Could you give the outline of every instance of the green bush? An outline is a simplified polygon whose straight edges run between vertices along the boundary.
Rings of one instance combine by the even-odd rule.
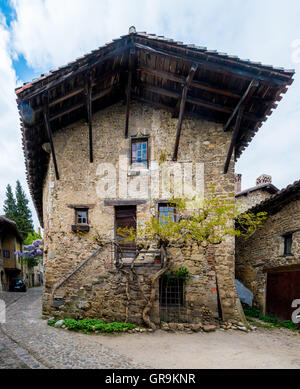
[[[136,325],[129,323],[124,323],[116,322],[106,323],[100,319],[84,319],[80,320],[70,319],[65,319],[63,324],[70,330],[77,331],[82,331],[86,333],[94,332],[99,333],[104,333],[125,332],[136,328]],[[54,325],[57,320],[53,320],[47,323],[50,325]]]
[[[244,306],[244,312],[247,317],[257,318],[262,321],[268,323],[272,324],[274,327],[281,328],[281,327],[286,328],[293,330],[299,330],[299,326],[298,328],[292,321],[284,321],[282,322],[278,321],[278,319],[271,317],[263,315],[258,310],[251,308],[245,308]]]
[[[54,324],[59,320],[57,319],[52,319],[54,320],[50,320],[48,321],[48,325],[53,326],[54,326]]]

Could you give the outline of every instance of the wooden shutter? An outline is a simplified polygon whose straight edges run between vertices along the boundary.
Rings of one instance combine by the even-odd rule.
[[[136,230],[136,205],[130,206],[119,206],[115,208],[116,222],[116,229],[121,228],[128,227],[128,228],[132,227]],[[116,233],[116,238],[119,243],[123,258],[124,257],[134,257],[136,252],[136,246],[135,242],[123,242],[124,237],[120,236]]]

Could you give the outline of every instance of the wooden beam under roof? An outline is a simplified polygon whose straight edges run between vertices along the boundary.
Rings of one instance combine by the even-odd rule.
[[[259,82],[255,80],[252,80],[249,85],[247,89],[233,111],[231,115],[224,126],[224,131],[227,131],[229,127],[230,124],[242,105],[246,106],[245,105],[252,96],[257,88],[259,84]]]
[[[48,107],[49,105],[49,108],[54,106],[68,99],[84,92],[86,87],[82,86],[77,88],[76,88],[70,92],[60,97],[49,102]],[[93,81],[91,85],[92,85],[92,87],[96,86],[99,84],[106,82],[109,78],[113,78],[115,76],[119,73],[119,69],[114,71],[110,71],[102,75],[102,77]],[[41,107],[39,108],[34,109],[35,113],[36,114],[44,109]],[[23,100],[26,101],[26,100],[27,99]]]
[[[262,83],[271,84],[278,86],[284,86],[293,82],[290,78],[290,75],[282,73],[277,72],[271,69],[264,69],[251,64],[245,64],[247,68],[251,67],[258,71],[258,74],[253,74],[253,71],[245,69],[236,68],[231,65],[233,64],[228,65],[210,61],[206,60],[197,59],[193,58],[193,61],[203,68],[213,70],[225,74],[233,76],[251,81],[254,77]],[[189,56],[172,53],[167,52],[163,50],[158,50],[148,46],[139,43],[135,43],[135,48],[142,50],[155,54],[159,56],[164,56],[168,58],[175,59],[179,61],[185,60],[190,62],[192,60]],[[279,76],[283,78],[282,80],[275,79],[269,76],[261,74],[260,72],[275,73],[277,77]],[[240,65],[244,65],[240,63],[234,63]]]
[[[134,67],[135,57],[135,49],[130,49],[129,52],[128,77],[126,95],[126,110],[125,129],[125,138],[128,138],[129,118],[130,112],[131,87],[132,89],[132,79]]]
[[[81,102],[75,105],[73,105],[69,108],[64,109],[51,116],[50,116],[49,120],[52,121],[71,112],[76,110],[85,106],[85,102]],[[91,96],[91,100],[94,101],[107,95],[112,92],[113,89],[119,87],[120,85],[118,84],[111,87],[105,89],[100,92],[95,94]]]
[[[48,93],[46,92],[43,96],[44,107],[43,114],[46,128],[50,144],[54,167],[55,169],[56,179],[59,180],[59,175],[56,158],[55,150],[54,146],[52,133],[49,119],[49,115],[48,98]]]
[[[186,102],[200,106],[201,106],[210,110],[217,111],[225,113],[232,114],[233,108],[214,103],[201,99],[187,96]],[[140,83],[140,86],[145,90],[157,94],[166,96],[172,98],[177,99],[181,96],[178,92],[166,89],[148,85],[149,84]],[[250,113],[246,113],[244,116],[245,119],[252,121],[261,121],[264,119],[254,115]]]
[[[196,88],[214,93],[234,98],[239,99],[241,98],[241,94],[240,94],[236,91],[227,90],[211,86],[209,83],[193,80],[190,86]],[[143,66],[137,70],[144,72],[145,72],[158,77],[179,83],[183,83],[185,81],[185,77],[178,74],[176,74],[159,70],[156,70],[146,66]]]
[[[231,141],[227,155],[227,156],[224,167],[224,174],[227,174],[229,165],[230,163],[234,147],[235,147],[238,136],[240,130],[240,126],[244,110],[244,106],[243,105],[239,107],[234,130],[232,136]]]
[[[23,101],[27,101],[32,98],[36,96],[57,86],[63,82],[71,79],[79,74],[84,72],[90,70],[97,65],[104,62],[109,59],[113,58],[117,55],[122,53],[130,48],[134,47],[132,43],[131,43],[126,46],[122,46],[113,50],[102,56],[93,63],[86,63],[76,68],[74,65],[74,70],[72,70],[68,73],[50,82],[46,85],[36,89],[31,93],[29,93],[22,98]]]
[[[176,161],[177,159],[178,150],[182,124],[185,106],[187,98],[187,93],[195,73],[199,65],[193,64],[191,67],[184,86],[182,92],[181,98],[179,101],[179,116],[177,124],[176,138],[174,148],[173,157],[173,161]],[[177,105],[175,109],[176,111],[177,109]]]
[[[92,90],[92,85],[91,78],[90,74],[87,74],[86,79],[85,91],[86,103],[87,116],[89,128],[89,151],[90,163],[93,163],[93,138],[92,117],[92,96],[91,98]]]

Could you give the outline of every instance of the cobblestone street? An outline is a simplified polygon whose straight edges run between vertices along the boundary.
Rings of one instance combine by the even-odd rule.
[[[42,288],[29,289],[27,293],[13,293],[4,292],[0,296],[6,303],[7,308],[6,317],[6,323],[1,325],[0,332],[0,368],[16,368],[20,369],[27,368],[101,368],[141,368],[146,366],[135,363],[129,358],[125,358],[115,351],[94,342],[93,335],[89,337],[83,334],[73,333],[68,331],[58,330],[47,325],[47,321],[41,319],[41,296]]]
[[[189,368],[200,369],[220,368],[227,369],[231,368],[256,369],[272,368],[275,369],[300,369],[300,334],[286,329],[275,329],[269,330],[261,328],[254,332],[248,333],[233,330],[225,331],[218,330],[211,333],[170,333],[159,330],[153,333],[126,334],[116,335],[88,335],[51,327],[47,325],[47,320],[41,320],[41,288],[34,288],[25,293],[3,293],[0,297],[6,301],[7,307],[7,318],[6,323],[0,325],[0,369],[17,369],[88,368],[99,369],[114,368],[159,368],[168,369],[172,368],[183,369]]]

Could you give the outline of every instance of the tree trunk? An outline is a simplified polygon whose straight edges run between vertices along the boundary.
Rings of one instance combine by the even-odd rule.
[[[149,316],[149,313],[152,308],[153,304],[155,300],[157,287],[157,280],[168,270],[170,263],[170,259],[168,253],[167,248],[163,246],[164,258],[164,263],[162,269],[159,270],[154,276],[151,281],[151,290],[150,297],[143,311],[142,317],[147,326],[153,329],[154,330],[156,329],[156,325],[152,322]]]

